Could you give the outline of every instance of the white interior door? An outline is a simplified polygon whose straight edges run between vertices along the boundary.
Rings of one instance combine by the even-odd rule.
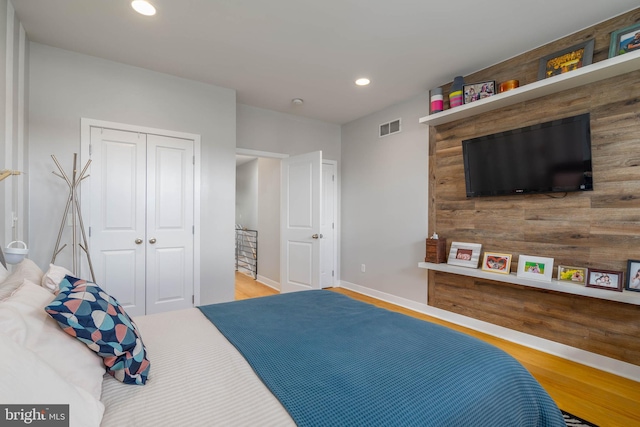
[[[194,150],[193,141],[170,137],[149,134],[147,138],[147,229],[146,238],[147,252],[146,309],[147,314],[192,307],[194,259],[193,249],[194,245],[194,164],[193,160]]]
[[[288,292],[320,288],[320,239],[322,175],[322,152],[318,151],[302,155],[290,157],[282,161],[281,172],[282,179],[281,186],[281,292]]]
[[[321,237],[320,241],[321,251],[321,267],[320,272],[321,288],[333,287],[335,283],[336,257],[336,218],[337,208],[336,204],[337,198],[336,167],[336,163],[323,162],[322,167],[322,203],[321,226]]]
[[[89,248],[97,283],[108,293],[116,298],[131,316],[145,315],[145,269],[146,247],[144,243],[145,231],[146,135],[140,133],[91,127],[91,165],[89,183],[89,191],[91,227]]]

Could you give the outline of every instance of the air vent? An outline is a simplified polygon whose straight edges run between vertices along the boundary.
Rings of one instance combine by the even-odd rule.
[[[401,130],[401,119],[397,119],[390,122],[385,123],[380,125],[379,130],[379,137],[384,137],[392,134],[399,133]]]

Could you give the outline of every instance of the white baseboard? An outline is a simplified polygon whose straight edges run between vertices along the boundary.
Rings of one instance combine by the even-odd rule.
[[[559,343],[482,321],[403,298],[342,280],[338,286],[427,315],[481,332],[566,359],[610,373],[636,381],[640,381],[640,366],[635,365]]]
[[[257,281],[279,292],[280,292],[280,283],[273,280],[260,275],[257,276]]]

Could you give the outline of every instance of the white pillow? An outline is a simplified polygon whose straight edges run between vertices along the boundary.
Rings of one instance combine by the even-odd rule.
[[[0,263],[0,282],[3,282],[9,274],[8,270]]]
[[[19,345],[9,338],[0,333],[0,379],[0,403],[5,404],[36,405],[51,404],[69,404],[69,425],[81,427],[99,426],[104,412],[104,405],[84,390],[75,386],[68,382],[33,352]]]
[[[34,283],[41,283],[43,272],[32,260],[26,258],[16,265],[13,272],[8,276],[5,279],[0,285],[0,301],[5,299],[13,293],[23,283],[24,279],[27,279]]]
[[[100,400],[103,376],[105,371],[102,359],[81,342],[64,332],[58,325],[43,309],[55,298],[49,291],[25,279],[23,284],[8,298],[0,302],[0,331],[17,343],[32,351],[70,383],[85,390],[95,399]]]
[[[73,276],[73,273],[63,267],[52,264],[50,264],[48,271],[43,275],[41,283],[42,287],[47,289],[54,294],[57,294],[59,291],[59,285],[66,275]]]

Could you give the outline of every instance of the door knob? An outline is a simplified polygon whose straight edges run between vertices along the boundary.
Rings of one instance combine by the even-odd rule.
[[[314,239],[323,238],[323,235],[321,234],[313,234],[312,237]]]
[[[154,244],[156,243],[156,239],[155,238],[151,238],[149,241],[150,244]]]
[[[139,245],[142,244],[143,240],[138,238],[138,239],[135,240],[135,243]]]

